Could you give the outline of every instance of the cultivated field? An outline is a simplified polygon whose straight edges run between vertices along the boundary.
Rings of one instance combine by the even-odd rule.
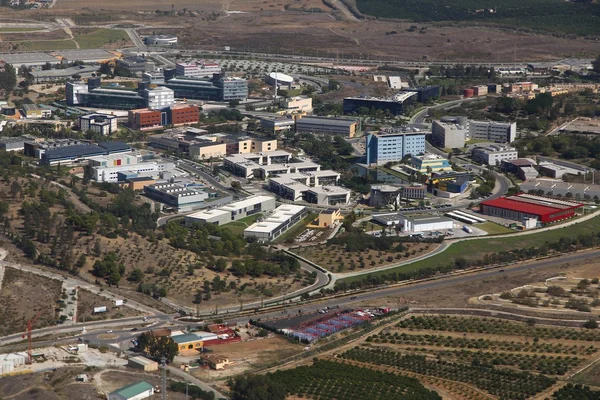
[[[62,283],[56,280],[10,268],[5,268],[4,277],[0,291],[0,336],[24,331],[29,320],[36,316],[39,311],[43,312],[35,324],[35,329],[57,324],[58,316],[57,308],[62,292]]]
[[[346,272],[358,269],[370,270],[391,264],[395,264],[421,256],[436,249],[438,244],[420,243],[401,243],[407,249],[400,251],[380,251],[369,249],[359,252],[350,252],[338,245],[325,245],[309,246],[293,249],[295,253],[327,269],[332,272]]]
[[[357,398],[400,398],[392,387],[400,382],[415,390],[421,390],[409,379],[416,379],[429,390],[433,390],[444,399],[545,399],[571,381],[595,385],[600,383],[597,378],[599,368],[593,367],[582,374],[575,373],[600,358],[600,332],[592,329],[555,327],[490,318],[434,315],[393,316],[386,321],[363,328],[371,334],[359,333],[348,336],[359,339],[339,345],[334,349],[326,344],[320,353],[316,346],[312,366],[308,358],[295,364],[288,364],[268,376],[284,387],[291,399],[318,397],[322,399]],[[365,376],[372,376],[356,388],[349,388],[356,383],[354,378],[348,379],[347,372],[360,381]],[[416,396],[409,396],[405,398],[418,399],[439,398],[423,393]],[[563,398],[596,398],[592,397],[558,397]],[[570,384],[565,389],[574,390]],[[361,391],[360,397],[353,396]],[[379,382],[374,387],[371,382]]]

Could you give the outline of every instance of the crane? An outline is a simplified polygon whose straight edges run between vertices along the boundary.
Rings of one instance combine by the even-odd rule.
[[[28,355],[27,364],[32,364],[32,330],[34,323],[38,320],[42,313],[42,311],[39,311],[36,315],[36,316],[29,320],[27,324],[26,331],[23,335],[22,333],[22,338],[23,338],[27,337],[28,343]]]

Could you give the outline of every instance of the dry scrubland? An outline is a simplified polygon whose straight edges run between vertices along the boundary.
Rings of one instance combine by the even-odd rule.
[[[58,318],[56,308],[62,292],[62,285],[61,281],[56,280],[11,268],[5,268],[4,278],[0,290],[0,336],[21,332],[25,330],[28,321],[34,317],[41,311],[42,313],[35,324],[35,328],[41,328],[46,326],[55,325]]]

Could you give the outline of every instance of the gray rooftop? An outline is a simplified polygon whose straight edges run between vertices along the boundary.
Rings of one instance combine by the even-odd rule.
[[[94,49],[90,50],[68,50],[58,51],[57,54],[69,60],[77,60],[94,59],[98,60],[116,58],[114,54],[106,50],[98,49]]]
[[[358,122],[355,120],[339,118],[315,117],[304,117],[296,121],[296,125],[308,124],[331,125],[347,127],[352,126],[350,125],[354,124]]]
[[[46,62],[56,63],[60,62],[57,58],[50,55],[46,53],[19,53],[15,54],[0,54],[0,60],[1,60],[7,63],[19,66],[19,65],[27,63],[38,63],[42,64]]]

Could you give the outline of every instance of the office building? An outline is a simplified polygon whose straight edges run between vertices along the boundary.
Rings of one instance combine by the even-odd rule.
[[[148,45],[175,47],[178,42],[178,38],[174,35],[170,35],[161,34],[157,35],[152,35],[144,38],[144,43]]]
[[[204,223],[218,225],[222,225],[253,215],[260,213],[266,213],[275,209],[276,205],[274,197],[269,196],[255,195],[246,198],[242,200],[231,203],[216,209],[202,211],[185,216],[185,224],[188,226],[198,223]]]
[[[148,72],[152,72],[156,70],[156,65],[152,60],[145,57],[139,56],[129,56],[121,59],[116,59],[116,64],[117,68],[124,69],[128,71],[133,74],[140,74]]]
[[[426,187],[423,185],[402,185],[398,186],[388,185],[373,185],[370,190],[369,205],[372,207],[385,207],[389,205],[399,205],[402,199],[424,199],[426,194]]]
[[[366,138],[366,161],[367,165],[383,165],[389,162],[398,162],[408,155],[417,155],[425,153],[425,132],[414,131],[388,130],[377,133],[370,133]]]
[[[83,133],[90,131],[94,132],[99,133],[105,136],[116,132],[118,128],[118,121],[116,115],[112,115],[97,113],[89,114],[78,117],[78,124],[80,131],[85,132]]]
[[[440,121],[433,121],[431,139],[433,144],[438,147],[447,149],[458,148],[463,148],[468,137],[468,121],[466,117],[457,117],[455,118],[451,117],[449,118],[445,118]]]
[[[173,171],[175,169],[175,165],[171,162],[164,162],[145,162],[137,164],[121,164],[114,166],[98,166],[92,167],[92,175],[93,179],[99,182],[108,182],[112,183],[119,182],[124,182],[130,179],[143,177],[157,179],[165,172]]]
[[[166,122],[166,114],[164,119],[163,114],[160,110],[151,110],[147,108],[142,108],[144,109],[129,110],[128,115],[128,125],[134,130],[142,130],[140,131],[148,130],[159,129],[164,126],[163,122]]]
[[[176,77],[166,80],[164,86],[173,90],[177,98],[181,98],[216,101],[246,100],[248,96],[248,89],[247,80],[240,78],[226,77],[222,74],[216,74],[211,78],[200,78]]]
[[[566,175],[576,175],[585,174],[587,171],[587,169],[579,169],[575,168],[565,163],[558,164],[560,163],[558,161],[552,162],[546,161],[542,161],[538,166],[538,168],[540,175],[557,179],[562,179]]]
[[[276,150],[271,152],[238,154],[229,156],[224,159],[223,167],[235,175],[243,177],[247,179],[251,179],[258,175],[257,171],[262,165],[281,164],[287,164],[291,159],[291,154],[283,151]]]
[[[245,229],[243,234],[245,238],[253,238],[260,242],[265,242],[274,240],[304,218],[306,215],[306,207],[294,205],[282,205],[274,210],[274,212],[265,219],[263,221],[257,222]]]
[[[416,156],[411,155],[411,158],[409,162],[409,167],[418,172],[425,174],[433,172],[442,171],[451,171],[452,169],[449,160],[438,155],[434,154],[427,153],[427,154]]]
[[[417,92],[401,92],[391,97],[387,98],[367,97],[368,96],[357,97],[352,97],[344,98],[343,103],[343,110],[345,114],[366,114],[372,110],[377,110],[388,111],[393,115],[399,115],[403,113],[405,105],[414,104],[417,100]]]
[[[312,102],[312,98],[305,96],[295,96],[297,97],[285,98],[281,99],[280,103],[280,107],[290,112],[295,113],[311,113],[313,110]]]
[[[263,130],[270,132],[276,132],[294,130],[296,121],[292,118],[284,117],[273,118],[267,117],[260,117],[260,124]]]
[[[484,164],[493,166],[500,165],[501,162],[507,160],[513,160],[518,158],[518,154],[517,149],[509,146],[501,145],[491,145],[487,146],[476,147],[472,151],[472,158],[476,161]]]
[[[121,109],[127,110],[145,108],[145,107],[159,109],[171,106],[174,102],[174,94],[170,89],[162,87],[150,87],[148,83],[144,82],[139,82],[137,90],[127,88],[118,86],[102,87],[100,77],[88,79],[87,84],[77,81],[67,82],[66,87],[66,101],[68,106],[77,106],[98,108]]]
[[[314,117],[303,117],[296,120],[296,133],[308,133],[340,135],[350,138],[355,136],[358,126],[358,122],[354,120],[341,118],[319,117]]]
[[[569,218],[575,216],[576,210],[582,208],[584,204],[568,201],[555,199],[527,194],[514,195],[516,196],[502,197],[497,199],[485,201],[480,204],[480,212],[485,215],[489,215],[512,220],[523,221],[524,219],[535,218],[542,223],[550,223]]]
[[[201,207],[204,205],[204,201],[209,198],[209,193],[201,190],[192,189],[184,185],[175,183],[166,183],[160,184],[149,185],[144,187],[144,193],[152,199],[162,203],[181,212],[193,210]]]
[[[549,197],[555,197],[559,196],[568,199],[572,198],[577,200],[584,199],[588,201],[600,198],[600,185],[596,184],[586,183],[565,182],[547,179],[536,179],[534,178],[520,184],[519,187],[522,192],[548,196]]]
[[[214,74],[221,74],[222,69],[218,63],[209,62],[201,61],[196,61],[192,62],[181,62],[175,64],[175,75],[188,78],[212,78]]]
[[[434,85],[429,85],[431,86],[411,87],[402,89],[403,92],[408,93],[416,93],[417,97],[417,101],[420,103],[425,103],[436,98],[440,97],[440,86]]]
[[[516,123],[507,123],[492,121],[479,121],[469,120],[469,138],[477,140],[486,140],[498,143],[512,143],[516,138]]]
[[[22,108],[24,113],[25,117],[31,119],[35,119],[50,118],[52,115],[52,111],[48,108],[41,108],[40,106],[33,104],[23,104]]]
[[[41,142],[27,141],[24,144],[24,151],[25,155],[38,159],[40,164],[53,165],[69,165],[86,163],[89,158],[106,155],[115,154],[129,153],[131,150],[130,146],[121,142],[105,142],[94,144],[88,141],[68,139],[56,139]]]
[[[294,83],[294,77],[278,72],[272,72],[265,76],[265,83],[273,87],[277,84],[277,88],[287,89],[291,89]]]

